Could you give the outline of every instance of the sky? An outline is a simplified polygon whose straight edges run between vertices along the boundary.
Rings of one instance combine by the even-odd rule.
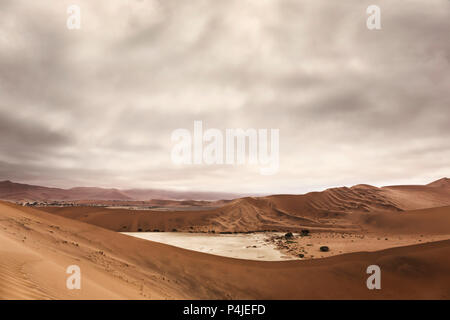
[[[368,1],[279,0],[175,1],[140,0],[52,1],[1,0],[0,5],[0,179],[58,187],[89,186],[128,188],[152,188],[253,193],[301,193],[330,187],[366,183],[378,186],[397,184],[422,184],[450,175],[450,0]],[[256,165],[178,165],[171,161],[172,133],[181,127],[192,131],[195,120],[202,121],[204,129],[213,128],[223,131],[234,128],[279,129],[279,170],[273,175],[262,175]],[[374,4],[381,8],[381,30],[369,30],[366,25],[368,6]],[[67,7],[74,4],[81,8],[81,29],[67,29]]]

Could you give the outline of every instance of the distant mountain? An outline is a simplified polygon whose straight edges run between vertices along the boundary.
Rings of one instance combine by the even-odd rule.
[[[210,192],[197,192],[191,191],[187,192],[156,189],[137,189],[121,190],[113,188],[79,187],[68,189],[55,188],[17,183],[8,180],[0,182],[0,199],[18,201],[63,201],[86,200],[115,200],[128,201],[137,200],[141,201],[154,199],[171,200],[209,200],[209,201],[234,199],[243,196],[238,194]]]

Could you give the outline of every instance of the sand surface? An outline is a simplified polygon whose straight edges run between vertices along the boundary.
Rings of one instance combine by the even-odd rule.
[[[364,234],[356,233],[315,232],[307,236],[302,236],[298,234],[294,234],[292,238],[286,238],[285,236],[275,235],[269,236],[269,242],[273,244],[286,256],[291,256],[292,258],[307,259],[314,259],[328,257],[347,253],[358,252],[373,252],[391,248],[408,246],[416,244],[432,242],[450,239],[450,234],[420,234],[422,235],[410,234],[396,235],[384,233],[366,233]],[[319,249],[322,247],[327,247],[329,251],[323,251]]]
[[[450,299],[450,242],[449,238],[450,230],[450,183],[447,178],[425,186],[400,186],[380,188],[365,185],[329,189],[304,195],[278,195],[265,197],[236,199],[218,208],[202,210],[168,211],[113,209],[92,206],[78,207],[51,207],[35,208],[0,202],[0,299]],[[216,251],[237,250],[242,257],[256,248],[241,248],[256,240],[256,247],[264,240],[273,255],[275,245],[281,252],[276,253],[297,259],[289,261],[259,261],[226,257],[180,248],[174,246],[124,235],[119,232],[162,231],[206,232],[200,238],[194,234],[191,249]],[[243,236],[238,242],[236,237],[218,236],[231,242],[224,246],[207,247],[208,232],[233,232],[253,232],[263,230],[283,232],[309,230],[310,236],[287,239],[263,239],[269,233]],[[374,263],[382,269],[382,290],[368,290],[366,268]],[[67,268],[71,265],[79,265],[82,275],[82,290],[70,290],[66,288]],[[171,241],[185,242],[186,236],[157,233],[159,237],[172,237]],[[329,246],[329,252],[320,252],[320,246]],[[269,255],[267,250],[262,255]]]
[[[359,252],[318,259],[274,262],[243,260],[196,252],[124,235],[92,225],[50,214],[31,208],[25,208],[6,203],[0,203],[0,298],[5,299],[229,299],[406,299],[450,299],[450,240],[394,248],[373,252]],[[366,267],[373,264],[379,265],[382,271],[382,290],[368,290],[366,286]],[[68,290],[65,286],[67,276],[66,267],[73,264],[80,265],[82,273],[82,290]]]

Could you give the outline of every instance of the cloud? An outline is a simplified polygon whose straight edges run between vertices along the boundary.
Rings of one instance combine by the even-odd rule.
[[[339,2],[280,0],[211,1],[197,0],[187,2],[146,0],[124,2],[119,0],[75,1],[81,8],[82,30],[70,31],[66,28],[67,6],[75,2],[43,0],[32,4],[25,0],[2,1],[0,13],[0,150],[0,173],[3,178],[67,187],[80,184],[122,187],[148,187],[251,192],[301,192],[327,186],[361,183],[423,183],[448,174],[450,167],[448,163],[450,128],[449,106],[450,102],[450,43],[447,39],[450,28],[449,2],[444,0],[397,2],[380,0],[382,29],[370,32],[366,27],[366,8],[373,2],[356,0]],[[194,120],[202,120],[206,128],[280,128],[280,171],[276,176],[264,177],[252,166],[199,166],[178,168],[170,162],[171,132],[178,128],[192,129]]]

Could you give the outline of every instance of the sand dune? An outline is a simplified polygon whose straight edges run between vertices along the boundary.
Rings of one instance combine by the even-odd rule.
[[[218,208],[183,211],[171,210],[165,211],[117,209],[88,206],[31,208],[0,202],[0,298],[15,299],[208,299],[216,298],[223,299],[395,299],[450,299],[450,240],[440,240],[450,238],[450,190],[447,178],[425,186],[394,186],[379,188],[366,185],[330,189],[301,195],[278,195],[263,197],[247,197],[221,203]],[[282,243],[283,249],[289,254],[308,251],[307,260],[264,262],[228,258],[191,251],[120,234],[115,231],[198,231],[233,232],[266,230],[299,231],[304,228],[310,229],[312,236]],[[382,291],[369,291],[365,284],[367,278],[366,267],[372,264],[378,264],[382,270]],[[65,286],[67,277],[66,268],[74,264],[81,266],[83,283],[82,290],[68,290]],[[199,202],[153,201],[155,205],[199,207],[206,204]],[[318,254],[318,246],[326,244],[332,248],[329,253]]]
[[[450,179],[445,177],[435,181],[428,184],[426,185],[430,187],[445,188],[450,188]]]
[[[304,299],[337,299],[348,298],[371,299],[411,298],[416,299],[450,299],[450,294],[450,241],[443,241],[366,253],[355,253],[308,261],[262,262],[226,258],[190,251],[127,236],[91,225],[28,208],[0,202],[0,298],[58,298],[62,299],[73,298],[181,298]],[[65,285],[66,277],[65,268],[71,264],[78,264],[82,271],[82,290],[66,290]],[[367,278],[366,267],[372,264],[380,265],[382,272],[382,290],[368,290],[365,283]]]
[[[450,198],[449,200],[450,189],[447,184],[439,187],[427,185],[428,186],[394,186],[381,188],[383,194],[389,197],[397,206],[403,210],[411,210],[424,209],[428,208],[446,206],[450,205]]]
[[[388,234],[412,234],[416,235],[425,234],[431,234],[435,235],[442,234],[450,234],[450,206],[444,206],[446,207],[441,207],[407,211],[400,213],[402,214],[395,215],[387,213],[375,213],[370,215],[358,216],[363,226],[372,231],[382,231]]]
[[[354,229],[354,225],[348,220],[335,224],[331,220],[321,221],[292,214],[270,207],[270,203],[263,199],[242,198],[234,201],[219,208],[207,210],[173,211],[134,210],[97,207],[42,207],[41,210],[51,213],[89,223],[115,231],[129,232],[152,231],[172,231],[213,232],[245,232],[269,230],[283,231],[290,230],[294,231],[307,227],[317,229],[343,230]]]
[[[175,229],[179,231],[222,232],[243,232],[267,230],[284,231],[299,231],[304,228],[315,230],[342,231],[357,231],[364,227],[364,221],[359,218],[368,215],[366,220],[369,221],[373,214],[389,213],[394,217],[406,211],[433,207],[450,206],[450,189],[445,179],[436,184],[425,186],[396,186],[379,188],[366,185],[359,185],[349,188],[345,187],[328,189],[322,192],[313,192],[303,195],[276,195],[264,197],[248,197],[237,199],[227,203],[221,203],[222,207],[198,211],[194,210],[182,212],[169,210],[164,213],[150,210],[135,210],[81,207],[45,207],[41,209],[48,212],[90,223],[116,231],[130,232],[147,231],[171,231]]]

